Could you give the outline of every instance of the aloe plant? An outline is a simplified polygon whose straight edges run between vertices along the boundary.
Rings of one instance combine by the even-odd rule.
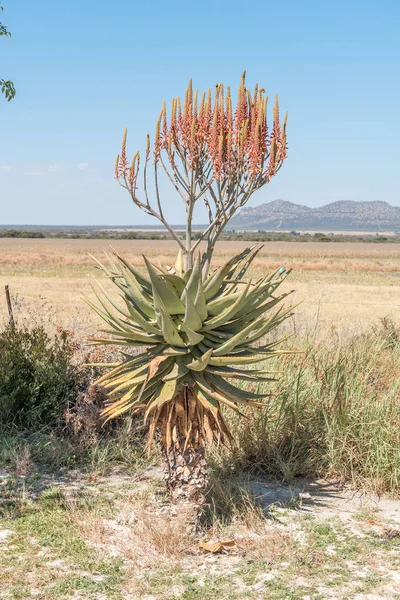
[[[122,302],[117,302],[101,287],[100,293],[96,292],[99,304],[86,300],[108,325],[105,332],[113,337],[91,339],[93,344],[112,344],[120,346],[123,358],[119,364],[101,366],[110,368],[97,382],[109,390],[109,402],[102,412],[107,420],[128,413],[142,412],[149,427],[149,444],[158,430],[172,498],[203,501],[208,482],[205,457],[206,442],[224,443],[232,438],[224,416],[225,407],[241,415],[243,406],[261,406],[265,395],[249,389],[261,382],[275,382],[277,377],[264,366],[264,362],[282,352],[268,335],[292,313],[292,307],[284,309],[281,303],[288,293],[276,295],[276,290],[289,273],[282,268],[256,281],[246,280],[246,273],[261,247],[252,247],[241,252],[214,271],[210,269],[212,253],[222,229],[240,206],[245,204],[253,192],[266,184],[279,169],[286,156],[286,117],[281,128],[277,99],[273,110],[274,118],[272,132],[268,133],[266,117],[267,99],[257,85],[253,95],[246,89],[244,75],[239,86],[237,107],[233,112],[230,90],[217,85],[213,105],[210,91],[199,100],[189,83],[182,110],[179,99],[174,99],[169,123],[164,105],[157,122],[153,156],[157,208],[151,205],[147,191],[147,173],[150,156],[150,141],[148,136],[144,174],[144,202],[138,198],[137,189],[140,155],[136,152],[130,165],[127,160],[125,130],[120,154],[116,161],[116,178],[129,192],[136,205],[162,222],[180,247],[175,267],[161,268],[144,258],[146,274],[130,265],[124,258],[115,253],[109,256],[110,266],[98,265],[119,290]],[[186,235],[184,241],[164,218],[158,186],[158,169],[163,169],[184,201],[186,209]],[[192,240],[192,222],[194,206],[201,199],[206,203],[210,222],[197,240]],[[198,253],[201,240],[206,242],[204,253]],[[247,383],[247,387],[240,387],[240,380]],[[143,350],[135,354],[136,347]]]

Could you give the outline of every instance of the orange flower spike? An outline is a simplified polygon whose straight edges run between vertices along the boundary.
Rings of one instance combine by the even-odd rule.
[[[258,97],[259,92],[258,87],[258,83],[255,84],[255,85],[253,97],[254,104],[257,104],[258,100],[259,95]]]
[[[228,85],[227,89],[226,102],[226,118],[227,126],[232,129],[232,102],[230,88]]]
[[[217,130],[218,124],[218,107],[217,103],[215,103],[213,115],[212,129],[215,130]]]
[[[118,177],[124,176],[129,172],[128,159],[127,161],[126,150],[127,128],[125,127],[124,129],[122,141],[121,153],[119,157],[118,168],[117,166]]]
[[[119,177],[118,168],[120,159],[120,155],[119,154],[116,156],[115,167],[115,178],[118,179],[119,179]]]
[[[181,120],[182,117],[181,102],[179,97],[176,98],[177,109],[178,121]]]
[[[227,132],[226,141],[226,163],[229,169],[232,163],[232,129],[230,125]]]
[[[161,136],[160,134],[161,122],[163,115],[163,110],[161,110],[156,125],[155,137],[154,146],[154,158],[157,163],[160,155],[161,145]]]
[[[206,104],[205,105],[205,110],[206,120],[208,131],[209,129],[211,120],[212,102],[211,92],[210,88],[208,88]]]
[[[219,135],[218,142],[218,152],[219,158],[221,162],[222,163],[224,147],[224,137],[222,133]]]
[[[260,96],[259,101],[258,113],[259,117],[260,135],[261,150],[262,154],[265,154],[267,147],[267,136],[266,113],[266,102],[264,97]]]
[[[234,132],[236,140],[236,143],[240,144],[241,129],[243,122],[247,119],[248,113],[248,108],[247,95],[245,85],[245,76],[246,72],[244,72],[241,79],[241,83],[238,90],[238,100],[235,112],[234,125]]]
[[[279,115],[279,104],[278,97],[276,94],[275,99],[275,104],[273,108],[273,112],[274,120],[272,136],[273,137],[278,141],[280,138],[281,132],[280,128]]]
[[[268,175],[270,179],[273,175],[275,175],[276,159],[276,153],[277,147],[276,143],[275,138],[272,138],[270,148],[270,158],[268,168]]]
[[[275,118],[277,123],[279,124],[279,102],[278,95],[275,95]]]
[[[195,168],[196,162],[196,154],[197,156],[196,147],[196,124],[194,120],[193,119],[191,126],[190,147],[190,156],[191,164],[192,168]]]
[[[134,189],[136,181],[137,172],[136,167],[136,163],[138,159],[139,155],[139,151],[138,153],[137,151],[133,157],[131,166],[129,172],[129,184],[132,190],[134,191]]]
[[[215,92],[214,104],[213,117],[211,128],[211,132],[209,143],[210,153],[212,158],[215,157],[218,151],[218,114],[219,92],[219,87],[217,84]]]
[[[147,134],[146,139],[146,161],[148,160],[150,153],[150,136],[151,135]]]
[[[193,117],[197,122],[198,112],[198,90],[196,89],[195,91],[193,103]]]
[[[280,150],[280,155],[279,157],[282,162],[286,157],[287,159],[287,146],[286,129],[288,114],[286,111],[284,118],[282,129],[281,143]]]
[[[248,119],[242,124],[241,129],[239,135],[239,155],[240,161],[243,161],[245,157],[246,151],[247,132],[248,126]]]
[[[215,158],[213,162],[215,177],[216,180],[221,180],[223,176],[223,171],[222,173],[223,167],[223,135],[219,135],[218,140],[218,145],[216,154]]]
[[[193,94],[192,83],[192,79],[190,79],[189,84],[187,90],[187,107],[189,116],[192,116],[193,114]]]
[[[218,126],[221,134],[223,132],[225,123],[225,115],[224,94],[224,88],[222,84],[220,84],[219,104],[218,111]]]
[[[126,160],[126,148],[127,132],[127,128],[125,127],[124,129],[122,141],[121,154],[121,162],[125,162]]]
[[[205,111],[205,93],[203,93],[200,102],[200,104],[197,117],[198,129],[198,134],[200,141],[204,141],[206,137]]]
[[[177,99],[175,98],[172,100],[171,115],[170,133],[169,140],[172,137],[175,141],[176,137],[177,127]]]
[[[181,131],[182,143],[185,148],[188,148],[190,144],[191,126],[192,117],[193,111],[193,105],[192,80],[190,80],[188,85],[186,89],[184,105],[183,110],[183,117],[180,126]]]
[[[167,136],[168,132],[167,117],[166,104],[164,100],[162,104],[163,120],[163,140],[165,143]]]

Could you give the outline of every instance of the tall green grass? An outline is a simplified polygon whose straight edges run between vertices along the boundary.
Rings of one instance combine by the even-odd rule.
[[[313,339],[297,339],[297,347],[304,352],[286,357],[275,366],[283,370],[282,377],[264,409],[247,411],[247,419],[235,419],[233,425],[236,446],[232,451],[224,450],[223,459],[224,467],[233,471],[248,470],[271,475],[288,482],[297,476],[313,476],[331,478],[380,493],[386,492],[400,496],[400,329],[388,321],[383,321],[381,326],[346,343],[332,342],[316,345]],[[259,392],[271,392],[261,383],[251,388]],[[220,461],[215,452],[214,459]],[[290,342],[293,349],[293,337]]]

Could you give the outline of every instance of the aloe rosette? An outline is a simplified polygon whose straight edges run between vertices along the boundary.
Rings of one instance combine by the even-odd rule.
[[[111,344],[121,346],[123,358],[120,364],[115,364],[96,382],[108,390],[109,403],[102,412],[108,420],[126,413],[143,411],[145,421],[149,423],[149,437],[150,443],[157,429],[161,430],[161,441],[169,467],[175,470],[176,489],[182,490],[182,477],[187,479],[187,483],[202,490],[205,485],[204,445],[208,441],[223,442],[231,437],[222,412],[223,405],[240,414],[243,406],[261,406],[265,395],[234,384],[244,381],[257,387],[258,382],[275,382],[274,373],[264,369],[248,369],[283,352],[277,348],[279,341],[268,341],[268,335],[292,313],[292,306],[284,309],[281,302],[290,292],[276,295],[276,291],[289,272],[281,268],[255,282],[244,280],[246,272],[261,247],[252,247],[241,252],[203,279],[200,255],[196,258],[192,269],[184,272],[180,254],[174,268],[164,269],[153,264],[143,257],[147,273],[143,274],[116,253],[110,256],[110,267],[99,265],[109,279],[120,289],[123,305],[114,301],[100,285],[100,293],[96,292],[99,306],[87,301],[109,326],[104,332],[113,337],[91,339],[92,344]],[[193,461],[181,458],[188,450],[193,456]],[[175,485],[169,472],[170,486]],[[135,354],[136,347],[143,350]]]

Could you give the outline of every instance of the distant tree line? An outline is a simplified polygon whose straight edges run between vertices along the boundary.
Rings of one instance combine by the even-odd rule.
[[[16,229],[8,229],[6,230],[0,230],[0,237],[3,238],[45,238],[45,235],[40,231],[14,230]]]
[[[271,232],[260,230],[258,231],[227,231],[221,236],[221,240],[230,241],[275,242],[324,242],[329,243],[352,242],[395,243],[400,243],[400,235],[386,236],[370,233],[356,235],[315,232],[316,233],[302,233],[294,231],[288,232]],[[58,231],[11,229],[0,230],[0,238],[16,238],[83,239],[158,240],[167,240],[172,239],[168,233],[159,233],[148,231],[101,231],[103,230],[74,232],[68,231]],[[193,239],[198,239],[200,232],[193,232]],[[184,233],[178,234],[184,240]]]

